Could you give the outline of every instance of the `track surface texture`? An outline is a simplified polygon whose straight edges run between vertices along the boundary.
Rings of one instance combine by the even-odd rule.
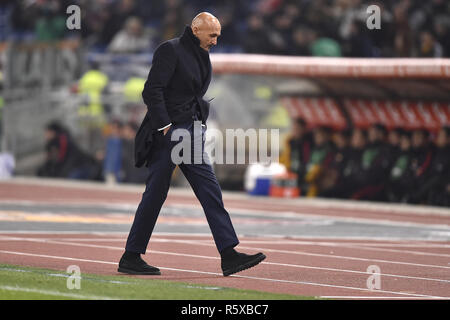
[[[267,257],[260,265],[228,277],[223,277],[220,268],[220,258],[215,246],[201,206],[191,190],[172,188],[161,212],[144,260],[161,269],[162,276],[132,276],[149,279],[154,278],[217,286],[338,299],[450,299],[450,210],[445,208],[315,199],[280,199],[249,196],[243,193],[223,192],[224,202],[241,240],[237,250],[248,253],[264,252]],[[26,178],[16,178],[11,180],[0,182],[0,263],[64,270],[70,265],[78,265],[83,273],[117,275],[117,265],[123,250],[137,205],[145,186],[109,186],[102,184]]]

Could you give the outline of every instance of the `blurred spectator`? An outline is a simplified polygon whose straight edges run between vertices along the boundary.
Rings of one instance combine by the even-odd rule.
[[[413,46],[413,30],[412,30],[409,22],[408,11],[410,9],[410,5],[409,1],[401,1],[394,7],[393,12],[395,19],[395,25],[394,48],[394,56],[402,57],[403,56],[408,56],[412,50]]]
[[[410,169],[411,157],[411,134],[407,131],[399,132],[399,149],[396,153],[395,159],[391,168],[387,184],[386,195],[386,199],[391,202],[406,202],[406,197],[410,191],[413,177],[412,172]]]
[[[116,34],[123,30],[123,27],[128,18],[133,16],[138,18],[139,14],[139,11],[135,0],[118,0],[116,1],[111,1],[103,8],[106,14],[106,18],[101,29],[100,39],[100,43],[106,47],[111,43]]]
[[[386,136],[387,132],[385,127],[380,124],[374,124],[369,127],[368,132],[368,144],[362,155],[361,162],[361,166],[362,170],[359,175],[359,190],[355,192],[352,196],[353,199],[369,200],[380,201],[384,200],[384,194],[385,182],[387,178],[390,163],[390,159],[386,156],[388,153],[388,147],[386,144]]]
[[[119,120],[114,120],[109,123],[108,128],[108,135],[106,141],[105,153],[104,157],[103,168],[105,179],[107,183],[112,183],[121,182],[123,178],[122,171],[122,143],[121,132],[123,125]]]
[[[274,54],[280,55],[284,54],[289,51],[292,46],[292,39],[291,35],[293,30],[293,18],[289,15],[283,12],[280,12],[273,16],[268,23],[274,27],[266,30],[268,34],[268,48],[270,49],[269,53]]]
[[[310,55],[317,52],[317,48],[311,52],[309,47],[314,41],[318,41],[314,46],[319,48],[320,55],[363,57],[448,57],[450,53],[449,31],[450,27],[450,2],[443,0],[422,1],[412,0],[387,1],[349,0],[329,0],[303,1],[289,0],[216,1],[172,0],[167,1],[151,0],[101,0],[97,1],[79,0],[51,0],[31,1],[25,0],[9,1],[5,0],[0,5],[0,37],[12,39],[28,39],[32,37],[45,40],[58,39],[71,34],[61,29],[67,6],[74,3],[81,6],[83,28],[79,31],[85,44],[93,50],[102,50],[112,45],[113,39],[122,31],[122,35],[118,38],[124,40],[124,23],[132,16],[140,20],[143,28],[155,28],[155,43],[180,35],[193,15],[201,11],[208,11],[218,16],[222,23],[222,41],[216,49],[225,52],[239,52],[292,55]],[[381,29],[369,30],[366,25],[368,15],[366,10],[369,5],[376,5],[380,8],[381,22]],[[151,35],[145,39],[150,42],[149,46],[139,46],[139,50],[151,51]],[[144,42],[144,36],[139,36],[137,42]]]
[[[295,29],[292,35],[292,46],[289,53],[293,55],[300,56],[311,56],[311,49],[310,47],[315,38],[315,32],[310,29],[304,27],[300,27]]]
[[[410,203],[423,203],[426,199],[427,192],[429,191],[428,186],[426,183],[430,178],[432,174],[431,165],[433,161],[433,148],[429,141],[429,132],[424,129],[415,129],[412,133],[412,149],[411,168],[413,176],[411,188],[406,200]]]
[[[0,4],[0,42],[5,41],[9,38],[8,37],[12,30],[11,20],[11,16],[13,11],[13,1],[9,0],[7,1],[1,1]]]
[[[0,181],[3,180],[10,178],[13,176],[15,167],[15,159],[13,155],[13,154],[6,152],[0,152]]]
[[[182,30],[188,22],[180,0],[169,0],[165,2],[165,11],[162,22],[162,31],[161,29],[162,39],[160,40],[166,40],[174,38],[180,36],[180,30]]]
[[[436,17],[436,18],[433,25],[434,29],[433,30],[436,38],[438,42],[442,45],[443,51],[443,55],[449,58],[450,54],[450,15],[443,15]]]
[[[107,87],[109,82],[109,78],[105,73],[100,70],[98,63],[91,63],[90,69],[85,72],[81,77],[78,84],[78,93],[86,95],[88,101],[87,105],[83,105],[79,107],[78,114],[81,116],[87,116],[97,118],[103,117],[104,111],[102,100],[102,94]]]
[[[287,141],[287,145],[284,149],[284,153],[281,155],[280,162],[286,166],[290,172],[297,174],[298,180],[298,186],[301,187],[304,185],[304,176],[306,172],[306,166],[310,159],[313,146],[313,139],[312,134],[308,130],[306,121],[298,117],[292,123],[292,127],[290,136]]]
[[[402,128],[393,128],[388,132],[387,137],[387,144],[388,154],[386,155],[389,159],[389,167],[392,167],[397,158],[401,152],[401,148],[400,144],[402,136],[405,132],[406,131]]]
[[[103,100],[103,93],[108,90],[109,80],[108,75],[101,70],[96,62],[91,63],[91,68],[83,74],[78,83],[78,93],[84,96],[81,104],[78,108],[78,114],[80,117],[81,124],[88,136],[89,146],[89,150],[96,150],[103,147],[103,139],[101,133],[106,121],[108,111],[109,111]]]
[[[240,35],[237,29],[236,22],[233,18],[233,13],[231,9],[224,9],[219,12],[218,18],[221,24],[221,34],[220,39],[218,43],[218,47],[220,48],[222,52],[226,52],[230,53],[234,52],[239,51],[240,47],[239,44],[243,41],[240,37]]]
[[[59,122],[52,122],[47,125],[45,130],[46,150],[46,158],[44,163],[37,171],[37,176],[50,177],[57,177],[74,179],[101,180],[101,167],[93,157],[82,151],[72,138],[69,132]]]
[[[361,178],[361,173],[363,172],[362,159],[364,151],[367,146],[367,133],[362,128],[354,128],[350,140],[350,149],[348,157],[337,185],[334,188],[332,194],[338,198],[350,198],[353,193],[364,184]]]
[[[341,55],[341,49],[339,43],[332,39],[328,38],[320,38],[316,40],[311,44],[311,52],[313,56],[332,57],[340,57]]]
[[[431,166],[431,171],[430,178],[427,182],[427,189],[429,190],[427,202],[432,205],[445,206],[450,207],[450,127],[442,127],[438,133],[436,140],[436,153]]]
[[[144,31],[141,20],[137,17],[132,16],[126,20],[124,28],[115,35],[108,47],[108,51],[114,53],[140,53],[150,50],[151,42],[149,37]]]
[[[248,18],[248,25],[244,44],[243,44],[245,52],[250,53],[269,53],[269,49],[268,38],[265,23],[263,19],[260,15],[254,14]]]
[[[335,148],[332,158],[328,167],[324,173],[321,183],[321,190],[318,196],[337,198],[341,193],[340,187],[345,181],[344,177],[344,171],[351,157],[351,146],[350,142],[351,138],[351,130],[340,130],[334,132],[332,138]]]
[[[420,33],[419,40],[419,57],[426,57],[441,58],[443,55],[443,50],[442,45],[438,42],[433,34],[429,31],[424,31]]]
[[[63,38],[66,31],[66,20],[64,15],[65,9],[61,5],[63,4],[58,0],[46,0],[48,1],[38,2],[39,10],[39,16],[37,19],[35,27],[36,33],[36,40],[41,41],[52,41],[59,40]]]
[[[129,122],[124,124],[121,131],[122,144],[121,159],[121,166],[122,182],[129,183],[145,183],[146,179],[146,170],[142,168],[135,168],[134,149],[134,141],[138,128],[137,124],[133,122]]]
[[[324,176],[328,169],[334,156],[330,133],[331,135],[331,129],[324,126],[313,128],[313,135],[314,147],[312,148],[309,160],[306,165],[306,172],[304,176],[304,180],[307,185],[306,197],[315,197],[321,192],[323,187],[322,184]],[[301,193],[305,194],[304,189]]]

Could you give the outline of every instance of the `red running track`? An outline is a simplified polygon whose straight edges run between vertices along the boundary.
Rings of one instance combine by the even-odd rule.
[[[382,240],[366,239],[274,238],[261,236],[256,238],[242,237],[238,249],[251,253],[261,251],[267,255],[267,259],[259,266],[230,277],[222,277],[219,257],[210,235],[166,234],[155,234],[151,240],[146,260],[160,268],[164,274],[159,279],[299,295],[337,298],[404,299],[450,299],[450,242],[440,241]],[[117,274],[117,263],[122,253],[127,234],[119,233],[102,234],[90,233],[18,233],[3,231],[0,235],[0,263],[39,267],[62,270],[73,264],[80,266],[82,272],[113,275]],[[450,226],[450,216],[437,210],[421,210],[396,206],[367,206],[344,203],[299,201],[283,199],[256,199],[241,195],[224,193],[224,201],[227,208],[258,210],[264,212],[286,212],[328,217],[377,220]],[[119,203],[137,205],[143,190],[139,188],[129,189],[108,188],[101,185],[78,185],[59,183],[46,183],[36,180],[23,182],[0,182],[0,202],[20,202],[96,204]],[[166,203],[181,206],[199,207],[198,202],[190,192],[170,192]],[[367,279],[374,274],[367,272],[369,266],[376,266],[380,272],[380,289],[370,290],[367,286]]]
[[[262,251],[267,255],[267,259],[260,265],[230,277],[223,277],[220,272],[220,261],[211,237],[198,235],[155,234],[150,242],[149,251],[145,258],[148,262],[161,268],[163,275],[156,278],[176,281],[308,296],[361,299],[369,298],[374,299],[386,298],[393,299],[443,299],[450,299],[450,284],[449,245],[441,242],[422,242],[341,240],[296,239],[252,238],[242,238],[239,249],[250,253]],[[65,270],[72,264],[78,265],[84,273],[117,275],[117,263],[122,253],[126,238],[126,234],[33,234],[1,233],[0,238],[0,262],[10,264]],[[367,267],[375,265],[380,269],[380,289],[368,290],[367,281],[371,273],[367,273]]]

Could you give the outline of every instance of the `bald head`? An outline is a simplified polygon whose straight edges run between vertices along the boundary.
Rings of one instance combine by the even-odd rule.
[[[193,33],[200,41],[200,46],[205,50],[209,51],[211,47],[217,44],[217,39],[221,33],[221,26],[219,20],[213,15],[207,12],[202,12],[196,15],[192,21],[191,26]]]

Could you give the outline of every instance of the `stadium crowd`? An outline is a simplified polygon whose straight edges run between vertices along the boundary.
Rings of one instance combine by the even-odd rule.
[[[43,177],[63,178],[83,180],[91,180],[111,182],[132,183],[141,183],[145,182],[147,171],[134,167],[134,139],[138,128],[134,122],[123,123],[118,120],[111,120],[104,128],[103,134],[104,140],[104,146],[93,155],[81,148],[69,130],[58,121],[54,121],[48,124],[45,129],[45,160],[41,166],[37,169],[37,175]]]
[[[443,127],[437,132],[432,133],[424,129],[405,130],[399,127],[388,131],[382,124],[374,124],[367,129],[355,128],[351,130],[336,130],[326,127],[317,127],[309,130],[307,124],[303,119],[297,119],[294,124],[281,160],[289,169],[298,176],[298,182],[302,195],[312,197],[317,196],[324,197],[374,201],[382,201],[450,206],[450,127]]]
[[[359,128],[338,130],[322,126],[312,128],[302,119],[298,119],[293,122],[292,130],[280,159],[290,172],[297,174],[301,196],[419,204],[425,204],[450,207],[450,127],[442,127],[438,132],[432,132],[422,129],[407,130],[399,128],[388,130],[381,124],[375,124],[366,129]],[[145,170],[134,168],[133,147],[137,126],[133,123],[123,123],[115,119],[108,124],[105,134],[105,147],[93,156],[83,151],[77,144],[67,129],[58,122],[49,123],[45,130],[46,144],[46,160],[38,170],[38,176],[53,177],[126,183],[144,183],[146,178]]]
[[[79,37],[92,51],[124,53],[152,52],[156,45],[162,41],[179,35],[195,14],[200,11],[209,11],[218,17],[222,25],[222,34],[215,52],[235,52],[311,56],[390,57],[450,57],[450,2],[446,0],[286,0],[165,0],[10,0],[1,0],[0,5],[0,41],[25,41],[29,40],[50,41],[70,37]],[[81,9],[81,30],[68,30],[66,26],[67,6],[77,4]],[[369,15],[366,11],[369,5],[378,5],[381,13],[381,29],[369,30],[366,23]]]

